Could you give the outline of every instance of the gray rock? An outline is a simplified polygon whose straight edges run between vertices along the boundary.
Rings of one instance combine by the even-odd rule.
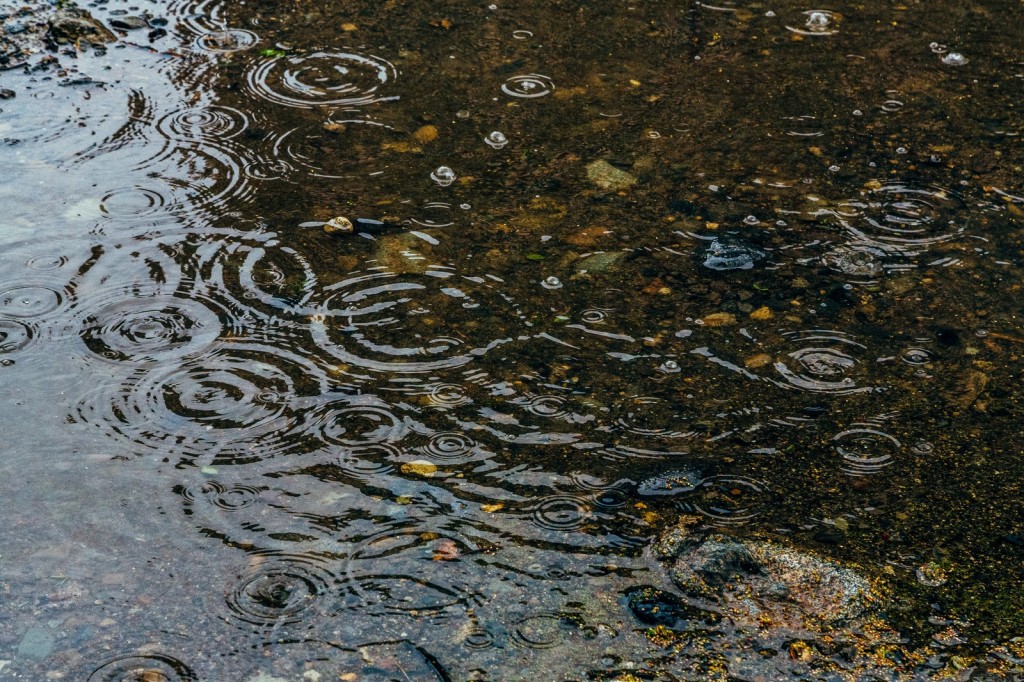
[[[32,627],[25,632],[18,646],[17,651],[18,655],[38,660],[42,660],[49,656],[53,649],[55,642],[55,638],[51,631],[45,628],[39,627]]]

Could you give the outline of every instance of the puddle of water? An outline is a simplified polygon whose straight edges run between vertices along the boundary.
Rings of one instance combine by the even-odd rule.
[[[35,24],[53,13],[6,11],[5,32],[38,51],[7,55],[0,112],[0,368],[8,398],[0,416],[5,442],[0,491],[10,513],[1,538],[0,675],[15,679],[263,680],[764,679],[792,676],[907,678],[1020,671],[1021,597],[1016,375],[1024,336],[1017,306],[1024,203],[1015,105],[1023,88],[1019,23],[950,2],[903,9],[877,2],[843,10],[746,2],[589,6],[356,3],[348,8],[190,0],[142,7],[111,1],[88,8],[115,40],[97,49],[81,38],[49,52]],[[768,539],[857,568],[901,608],[835,639],[861,647],[855,660],[777,603],[756,624],[748,609],[767,593],[695,595],[658,553],[679,522],[711,544]]]

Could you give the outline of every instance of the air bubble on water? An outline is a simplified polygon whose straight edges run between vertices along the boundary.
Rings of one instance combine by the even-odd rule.
[[[541,282],[543,287],[549,289],[558,289],[563,286],[561,282],[556,276],[550,276]]]
[[[931,42],[929,47],[932,52],[936,54],[945,54],[948,50],[947,46],[944,45],[937,42]]]
[[[908,150],[904,147],[901,146],[896,149],[896,153],[899,154],[904,155],[908,153]]]
[[[676,373],[680,371],[679,365],[676,361],[672,360],[667,360],[660,366],[660,370],[667,373]]]
[[[831,172],[836,172],[840,170],[840,166],[836,165],[832,165],[827,169]]]
[[[450,185],[456,180],[456,174],[452,169],[446,166],[440,166],[432,172],[430,177],[440,186],[445,187]]]
[[[856,109],[851,113],[855,116],[862,116],[863,114],[862,110]]]
[[[456,112],[456,118],[463,120],[470,118],[471,112],[467,110],[460,110]]]
[[[747,215],[743,220],[744,223],[748,225],[756,225],[760,223],[759,219],[753,215]]]
[[[467,210],[471,209],[471,205],[468,203],[464,203],[460,204],[459,208],[463,210]]]
[[[776,13],[771,10],[769,10],[765,12],[765,16],[768,17],[775,17]]]
[[[776,221],[775,225],[778,227],[788,227],[788,223],[784,220],[780,219]]]
[[[830,22],[830,18],[827,13],[818,11],[812,11],[807,15],[806,26],[813,31],[819,31],[824,30]]]
[[[969,63],[969,59],[961,53],[957,52],[948,52],[942,56],[941,60],[944,65],[958,67],[963,66]]]
[[[493,131],[484,138],[485,143],[489,146],[495,149],[500,149],[508,144],[508,139],[501,131]]]
[[[988,331],[984,329],[980,329],[975,332],[976,336],[980,338],[984,338],[988,336]]]
[[[651,129],[646,131],[646,136],[650,139],[657,139],[661,137],[661,133],[655,130]]]

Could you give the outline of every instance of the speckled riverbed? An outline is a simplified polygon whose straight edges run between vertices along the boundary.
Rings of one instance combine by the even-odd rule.
[[[1024,675],[1024,531],[1020,442],[1022,319],[1024,8],[1018,2],[868,2],[825,7],[775,1],[430,3],[190,0],[0,7],[0,379],[7,398],[0,409],[0,679],[116,681],[998,679]]]

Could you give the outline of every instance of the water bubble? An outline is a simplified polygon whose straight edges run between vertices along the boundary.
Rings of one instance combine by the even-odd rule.
[[[837,14],[828,10],[810,10],[802,12],[802,26],[787,25],[786,28],[791,31],[800,35],[817,36],[821,36],[832,35],[838,32],[837,26],[838,22],[841,17]]]
[[[760,223],[760,220],[756,216],[752,215],[748,215],[743,219],[743,223],[747,225],[756,225]]]
[[[508,139],[501,131],[493,131],[484,138],[485,143],[489,146],[495,149],[500,149],[508,144]]]
[[[979,338],[983,338],[987,337],[989,334],[988,330],[983,329],[979,329],[975,331],[975,336]]]
[[[557,277],[553,276],[548,276],[542,283],[542,287],[549,289],[558,289],[563,287],[562,283]]]
[[[500,87],[505,94],[513,97],[530,99],[542,97],[551,94],[556,88],[549,77],[539,74],[525,74],[511,77]]]
[[[895,151],[896,151],[897,154],[904,155],[908,153],[908,152],[907,148],[900,146],[902,147],[897,147]]]
[[[471,116],[471,111],[462,109],[456,112],[456,117],[461,120],[468,120]]]
[[[958,67],[967,65],[970,61],[964,54],[957,52],[948,52],[941,57],[941,62],[948,66]]]
[[[664,372],[669,373],[677,373],[681,371],[678,362],[671,360],[667,360],[662,363],[659,369]]]
[[[855,116],[861,116],[863,115],[863,111],[858,109],[856,109],[851,112]]]
[[[444,166],[440,166],[431,173],[430,177],[441,187],[446,187],[452,184],[456,178],[456,174],[450,167]]]
[[[912,365],[924,365],[930,363],[934,360],[934,354],[929,350],[921,348],[910,348],[904,350],[900,356],[904,363]]]
[[[948,50],[947,46],[936,42],[932,42],[928,45],[931,51],[936,54],[945,54]]]

